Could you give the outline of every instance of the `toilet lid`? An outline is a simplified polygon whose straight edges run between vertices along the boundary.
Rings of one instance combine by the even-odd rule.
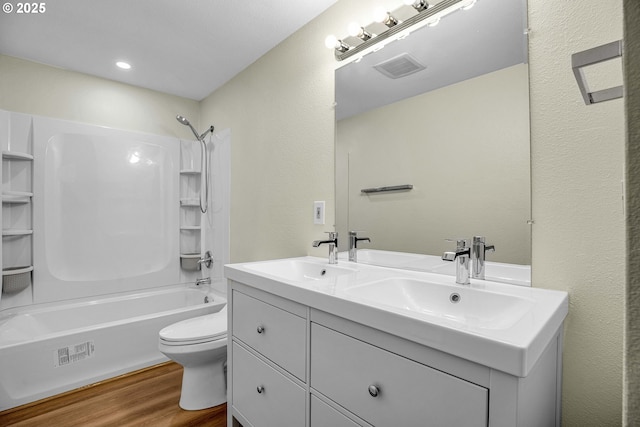
[[[166,327],[161,330],[159,334],[161,339],[168,342],[189,342],[220,339],[226,337],[227,331],[227,317],[226,306],[219,312],[218,312],[181,321]]]

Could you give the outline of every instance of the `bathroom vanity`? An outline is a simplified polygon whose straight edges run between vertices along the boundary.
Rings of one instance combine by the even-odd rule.
[[[395,269],[345,262],[330,266],[325,259],[306,257],[292,259],[229,265],[224,268],[228,280],[229,316],[228,373],[228,426],[394,426],[560,426],[562,326],[568,307],[567,293],[473,280],[470,286],[456,285],[452,276]]]

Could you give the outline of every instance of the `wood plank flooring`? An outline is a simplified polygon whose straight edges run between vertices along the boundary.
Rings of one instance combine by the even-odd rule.
[[[181,387],[182,367],[174,362],[167,363],[119,377],[31,404],[0,412],[0,426],[31,427],[53,426],[60,427],[136,427],[140,426],[161,427],[179,427],[183,426],[226,427],[226,404],[199,411],[184,411],[178,405]]]

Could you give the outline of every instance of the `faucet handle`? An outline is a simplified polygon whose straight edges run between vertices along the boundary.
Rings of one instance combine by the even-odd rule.
[[[460,238],[456,238],[458,239],[445,239],[445,241],[450,242],[456,242],[456,250],[462,250],[468,248],[469,244],[469,243],[468,239]]]
[[[474,247],[477,245],[481,245],[484,247],[484,251],[487,252],[488,251],[495,252],[495,245],[488,245],[486,244],[486,240],[484,236],[474,236],[473,239],[473,243]]]
[[[447,261],[454,261],[456,257],[456,252],[447,251],[446,253],[445,251],[442,257],[442,260]]]
[[[461,239],[445,239],[445,241],[453,242],[454,240],[456,243],[456,251],[445,251],[442,257],[442,260],[447,261],[453,261],[457,258],[461,256],[470,256],[471,251],[468,245],[468,240],[460,238]]]

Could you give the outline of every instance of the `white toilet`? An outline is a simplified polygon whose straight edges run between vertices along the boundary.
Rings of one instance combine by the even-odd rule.
[[[225,374],[227,350],[227,311],[225,306],[221,311],[207,315],[184,320],[163,328],[159,333],[159,349],[165,356],[182,365],[184,369],[181,394],[179,405],[184,410],[199,410],[219,405],[226,402],[226,378]]]

